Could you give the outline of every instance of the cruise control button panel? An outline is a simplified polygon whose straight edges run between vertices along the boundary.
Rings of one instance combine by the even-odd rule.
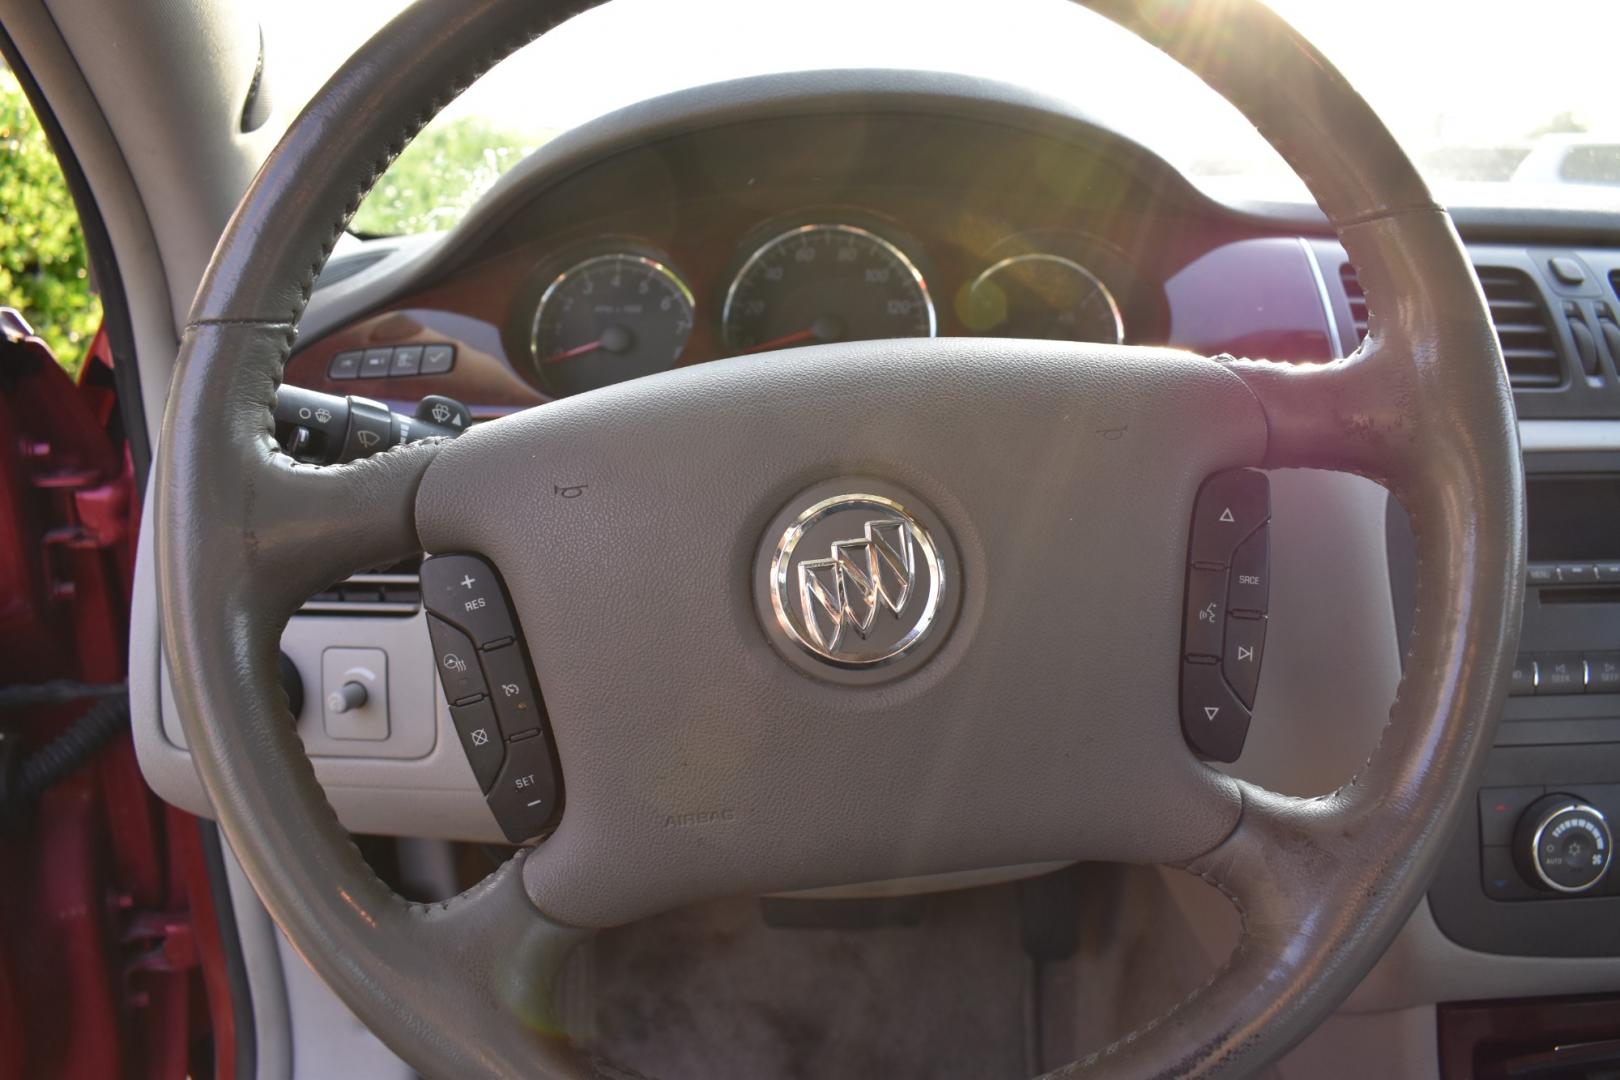
[[[543,701],[503,584],[493,566],[477,555],[451,554],[427,558],[421,566],[421,586],[440,679],[451,706],[451,719],[485,798],[508,840],[519,843],[543,834],[555,824],[562,802],[562,786]]]
[[[1181,685],[1181,718],[1184,736],[1194,752],[1207,760],[1234,762],[1242,753],[1257,692],[1266,634],[1269,599],[1269,481],[1263,473],[1248,468],[1215,474],[1204,483],[1196,501],[1189,542]]]

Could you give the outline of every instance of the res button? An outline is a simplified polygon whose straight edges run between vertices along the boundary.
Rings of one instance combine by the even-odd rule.
[[[513,639],[515,632],[503,589],[493,568],[481,558],[468,555],[443,555],[427,559],[422,565],[420,575],[423,602],[428,611],[460,628],[481,648]]]

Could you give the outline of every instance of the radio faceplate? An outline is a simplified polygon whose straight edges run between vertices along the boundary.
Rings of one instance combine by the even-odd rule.
[[[1604,880],[1590,889],[1572,893],[1542,886],[1525,870],[1527,853],[1514,847],[1522,815],[1554,795],[1595,808],[1597,816],[1620,814],[1620,454],[1540,453],[1526,456],[1529,568],[1520,649],[1497,737],[1476,802],[1458,828],[1429,896],[1436,924],[1459,945],[1491,953],[1539,956],[1620,956],[1620,883]],[[1403,619],[1409,610],[1412,567],[1398,564],[1411,556],[1391,530],[1391,553],[1396,609]]]

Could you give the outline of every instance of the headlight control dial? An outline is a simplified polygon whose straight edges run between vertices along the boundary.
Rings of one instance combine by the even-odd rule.
[[[1573,796],[1553,793],[1544,797],[1531,805],[1520,819],[1516,830],[1515,847],[1525,878],[1537,887],[1565,894],[1578,894],[1592,891],[1604,878],[1611,862],[1613,842],[1609,825],[1604,815],[1594,807]]]

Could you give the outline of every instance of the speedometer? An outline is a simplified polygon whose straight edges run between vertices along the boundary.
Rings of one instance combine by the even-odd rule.
[[[934,336],[937,320],[926,283],[914,263],[895,245],[867,230],[846,224],[816,224],[796,228],[767,241],[747,259],[728,290],[722,318],[725,343],[736,354],[824,342]]]

